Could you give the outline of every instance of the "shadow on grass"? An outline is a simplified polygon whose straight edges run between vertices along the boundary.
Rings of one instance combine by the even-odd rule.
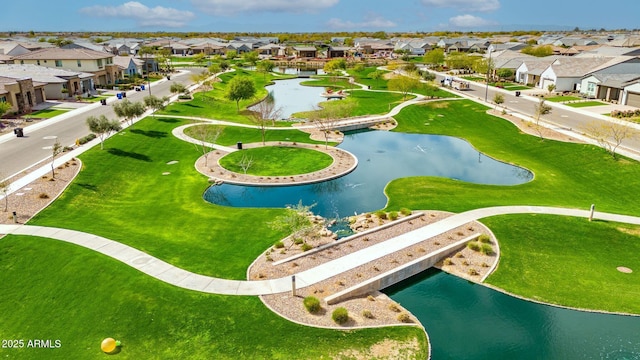
[[[96,192],[98,191],[98,187],[96,185],[83,183],[81,183],[75,184],[85,189],[91,191]]]
[[[170,123],[176,123],[180,122],[180,120],[171,118],[157,118],[156,120],[161,122]]]
[[[167,133],[166,132],[158,131],[151,130],[151,131],[142,130],[134,129],[135,130],[130,130],[130,132],[135,134],[142,135],[152,138],[163,138],[167,137]]]
[[[147,162],[151,162],[152,161],[147,155],[124,151],[119,149],[113,148],[112,148],[107,151],[111,154],[118,156],[126,157]]]

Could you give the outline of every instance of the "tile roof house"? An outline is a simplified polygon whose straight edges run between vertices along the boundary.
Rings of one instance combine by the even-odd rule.
[[[580,93],[586,97],[621,103],[625,87],[626,87],[640,80],[640,58],[627,56],[622,56],[613,59],[595,69],[590,73],[585,75],[581,80]]]
[[[573,91],[580,90],[581,79],[587,74],[610,60],[609,58],[588,58],[562,57],[557,59],[542,72],[540,76],[541,80],[538,84],[540,88],[547,89],[550,84],[555,85],[555,91],[561,92],[566,91]]]
[[[19,79],[31,79],[34,84],[42,85],[43,94],[38,94],[37,87],[34,96],[36,100],[45,99],[64,99],[69,97],[70,95],[79,94],[87,95],[93,93],[94,83],[94,74],[40,66],[28,64],[30,65],[8,64],[10,65],[0,65],[0,76],[8,78]]]
[[[11,106],[8,113],[22,114],[31,112],[34,106],[45,101],[43,89],[44,84],[35,83],[29,78],[22,78],[18,79],[9,77],[0,76],[0,102],[8,102]]]
[[[122,72],[118,66],[113,63],[114,54],[85,49],[72,49],[50,48],[35,51],[14,57],[15,62],[21,64],[32,64],[40,66],[83,72],[91,73],[95,75],[96,85],[106,85],[116,83],[116,81],[123,78]]]

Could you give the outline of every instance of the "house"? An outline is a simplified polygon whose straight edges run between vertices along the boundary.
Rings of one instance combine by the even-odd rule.
[[[637,80],[627,85],[623,88],[623,92],[621,98],[621,104],[635,107],[640,108],[640,80]]]
[[[12,56],[16,56],[28,53],[31,51],[28,49],[16,42],[10,42],[0,41],[0,54]]]
[[[533,86],[538,86],[543,72],[545,70],[558,58],[558,56],[541,57],[533,57],[523,58],[522,64],[515,70],[515,78],[517,82]]]
[[[327,50],[326,57],[330,59],[331,58],[342,58],[347,57],[352,48],[348,47],[340,46],[329,46]]]
[[[97,85],[106,85],[115,83],[118,80],[123,78],[122,72],[118,66],[112,63],[114,55],[107,53],[84,49],[71,49],[49,48],[35,51],[29,53],[14,57],[15,62],[21,64],[30,64],[47,67],[82,72],[90,73],[95,75],[95,81]]]
[[[584,76],[605,63],[611,59],[607,58],[588,58],[562,57],[557,59],[542,72],[540,76],[540,81],[538,84],[541,89],[547,89],[552,83],[555,87],[555,91],[559,92],[580,90],[581,81]]]
[[[41,87],[45,84],[34,83],[31,78],[24,78],[18,79],[0,76],[0,102],[8,102],[11,106],[8,112],[12,112],[18,114],[30,113],[34,106],[45,101],[44,94]]]
[[[253,51],[253,44],[249,43],[245,43],[234,42],[227,44],[226,48],[227,52],[229,50],[234,50],[238,53],[236,54],[241,54]]]
[[[277,44],[273,44],[269,43],[271,44],[266,44],[259,47],[257,50],[261,58],[279,57],[283,57],[286,56],[285,47],[282,46]]]
[[[110,50],[106,47],[104,45],[100,45],[87,42],[73,42],[75,43],[68,44],[61,47],[61,48],[66,49],[84,49],[103,52],[110,52]]]
[[[65,99],[70,96],[77,95],[87,96],[94,93],[94,74],[81,72],[34,65],[27,65],[11,64],[0,66],[0,76],[17,80],[24,79],[32,79],[34,84],[43,85],[40,87],[35,87],[34,94],[37,103],[44,101],[39,99]],[[43,94],[38,93],[38,88],[42,88]]]
[[[132,77],[138,75],[140,76],[144,75],[144,69],[145,61],[139,58],[130,55],[128,56],[114,56],[114,64],[120,67],[123,72],[126,76]]]
[[[317,50],[315,47],[311,46],[294,46],[293,49],[296,58],[316,58],[317,56]]]
[[[625,56],[612,59],[585,76],[581,81],[580,92],[586,97],[621,103],[624,88],[640,80],[640,58]]]

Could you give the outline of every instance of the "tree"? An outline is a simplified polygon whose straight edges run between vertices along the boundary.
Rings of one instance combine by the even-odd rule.
[[[263,73],[264,78],[266,78],[266,74],[271,72],[275,66],[274,62],[270,60],[266,59],[268,60],[264,60],[257,64],[257,69],[258,71]]]
[[[227,99],[231,100],[236,102],[237,108],[238,113],[239,111],[239,101],[249,99],[255,95],[256,91],[255,85],[251,79],[247,77],[241,76],[235,76],[229,83],[227,89],[226,95]]]
[[[404,76],[399,76],[392,79],[388,81],[388,89],[393,91],[397,91],[403,94],[403,101],[406,100],[408,94],[412,91],[419,88],[421,84],[419,80],[412,77]]]
[[[282,107],[275,107],[275,99],[273,95],[273,92],[269,92],[267,96],[261,101],[250,109],[254,112],[252,112],[251,118],[253,122],[257,124],[260,128],[262,137],[262,142],[265,146],[266,138],[266,126],[267,122],[271,122],[275,127],[275,121],[280,115],[282,111]]]
[[[339,70],[345,70],[347,66],[346,60],[343,58],[337,58],[329,61],[324,65],[323,69],[326,73],[330,73],[335,72]]]
[[[430,51],[426,53],[423,57],[423,62],[428,65],[432,67],[438,67],[444,63],[445,59],[444,50],[439,48]]]
[[[455,53],[449,54],[445,60],[446,65],[451,69],[461,69],[468,70],[472,69],[473,65],[475,61],[474,57],[469,56],[467,53],[463,53],[457,52],[459,53]]]
[[[259,59],[259,55],[257,51],[250,51],[252,52],[247,52],[242,55],[243,59],[244,62],[249,63],[251,66],[255,66],[257,63]]]
[[[253,157],[245,155],[244,153],[238,163],[238,166],[242,169],[244,174],[246,174],[249,169],[253,164],[253,161],[254,163]]]
[[[192,57],[193,63],[197,66],[203,66],[205,62],[206,57],[207,57],[206,53],[202,52],[196,54]]]
[[[535,129],[541,139],[545,139],[543,137],[542,131],[542,127],[540,123],[540,119],[542,115],[545,115],[550,113],[552,109],[552,107],[546,104],[544,98],[540,98],[540,99],[539,103],[535,104],[534,107],[534,111],[536,116],[535,121]]]
[[[208,68],[209,73],[214,76],[214,81],[217,77],[217,74],[221,72],[222,68],[221,68],[220,64],[216,63],[212,63]]]
[[[3,196],[5,201],[5,205],[4,212],[8,212],[8,197],[10,188],[10,184],[9,179],[2,179],[3,176],[0,172],[0,192]]]
[[[182,83],[172,83],[170,87],[170,92],[175,94],[184,93],[182,94],[187,94],[187,88]]]
[[[159,110],[163,110],[165,108],[166,104],[169,100],[170,99],[166,96],[162,97],[164,98],[159,98],[155,96],[151,95],[144,97],[144,103],[147,109],[148,108],[153,109],[153,111],[152,115],[155,119],[155,112]]]
[[[376,70],[369,73],[369,78],[376,80],[377,85],[379,86],[379,80],[383,78],[386,72],[382,70]]]
[[[205,159],[205,167],[208,166],[208,155],[212,150],[215,143],[223,131],[223,127],[219,126],[212,125],[206,124],[202,124],[192,127],[194,138],[198,141],[194,143],[196,150],[202,153]]]
[[[141,115],[145,112],[145,107],[142,102],[132,102],[125,98],[122,102],[116,103],[113,107],[114,112],[119,118],[123,118],[130,126],[133,125],[133,119]]]
[[[63,152],[64,149],[57,138],[56,139],[52,147],[52,157],[51,166],[52,174],[52,178],[55,179],[55,167],[54,165],[56,157]]]
[[[342,100],[338,101],[332,101],[325,103],[323,108],[310,112],[309,119],[316,127],[319,130],[324,134],[325,140],[325,148],[327,148],[330,133],[336,129],[338,122],[342,119],[347,117],[352,113],[355,103],[347,100]]]
[[[231,60],[235,59],[238,55],[237,51],[235,50],[228,50],[225,55],[226,59]]]
[[[290,234],[289,236],[294,238],[305,237],[310,234],[316,233],[325,225],[321,223],[316,224],[309,219],[312,214],[311,209],[316,205],[304,206],[301,199],[296,205],[291,205],[287,206],[290,210],[284,215],[276,217],[269,225],[272,229],[279,231],[284,231]]]
[[[512,79],[512,78],[514,75],[514,71],[511,69],[505,68],[501,68],[496,71],[496,75],[501,79]]]
[[[104,114],[99,117],[93,116],[87,117],[86,122],[90,131],[98,136],[101,145],[101,149],[103,149],[104,140],[108,137],[111,132],[118,132],[121,128],[120,123],[116,120],[112,120],[108,119]]]
[[[12,106],[10,103],[4,101],[0,101],[0,118],[6,113],[10,110],[11,110]]]
[[[493,101],[496,105],[496,111],[498,106],[504,103],[504,97],[502,93],[496,92],[494,96]]]
[[[594,138],[601,147],[611,154],[614,159],[616,159],[616,151],[625,139],[632,139],[636,137],[636,133],[634,132],[633,128],[623,123],[609,121],[599,122],[593,122],[588,124],[586,130],[587,134]]]

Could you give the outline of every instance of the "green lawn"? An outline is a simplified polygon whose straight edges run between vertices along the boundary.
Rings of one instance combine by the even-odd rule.
[[[640,272],[634,271],[640,268],[640,246],[640,227],[598,221],[590,222],[585,219],[565,217],[537,215],[510,215],[486,219],[482,222],[490,227],[500,241],[501,258],[498,271],[489,277],[488,283],[532,299],[568,306],[640,314]],[[630,275],[615,270],[619,266],[624,266],[634,270]]]
[[[507,90],[513,91],[522,90],[527,90],[532,88],[527,86],[521,85],[508,85],[510,86],[505,86],[503,87]]]
[[[545,97],[546,102],[547,101],[554,102],[562,103],[561,102],[573,101],[582,100],[582,98],[574,96],[555,96],[553,97]]]
[[[199,125],[187,128],[185,132],[188,136],[199,139],[197,126],[210,126],[222,128],[222,132],[216,141],[217,145],[232,146],[237,144],[237,142],[247,143],[257,143],[262,142],[261,130],[256,128],[247,128],[232,126],[204,125]],[[298,130],[292,129],[272,130],[268,129],[265,133],[265,139],[267,142],[272,141],[295,142],[317,144],[325,144],[321,141],[311,140],[308,133]]]
[[[608,104],[603,102],[597,101],[584,101],[580,102],[570,103],[565,103],[565,105],[576,108],[588,107],[609,105]]]
[[[34,237],[8,236],[0,241],[0,280],[3,285],[0,304],[2,314],[1,339],[45,339],[60,340],[62,346],[57,349],[24,348],[20,349],[0,349],[3,358],[22,359],[80,360],[113,358],[127,359],[323,359],[339,357],[340,352],[350,349],[361,351],[386,338],[401,341],[418,340],[425,351],[416,358],[425,359],[428,350],[423,330],[413,327],[384,328],[350,331],[327,330],[297,325],[276,315],[266,308],[257,297],[212,295],[181,289],[156,280],[124,264],[95,252],[59,241]],[[100,352],[100,342],[107,337],[112,337],[122,342],[121,353],[110,356]],[[160,235],[167,230],[158,222],[154,230]],[[232,239],[217,234],[220,245]],[[185,227],[207,219],[193,218]],[[244,244],[235,245],[237,252],[243,253]],[[216,257],[216,251],[210,251],[203,257]],[[255,222],[247,222],[251,228],[258,228]],[[197,237],[187,237],[185,241],[195,241]],[[162,241],[150,235],[150,241]],[[216,222],[209,219],[209,225],[214,227]]]
[[[221,166],[233,172],[242,173],[246,171],[247,174],[260,176],[284,176],[304,174],[318,171],[331,165],[333,159],[328,154],[310,149],[273,146],[247,149],[230,153],[221,158],[219,162]]]
[[[63,109],[43,109],[45,110],[40,110],[29,114],[30,117],[37,118],[51,118],[65,113],[71,110]]]
[[[403,102],[403,95],[397,93],[377,92],[362,90],[354,90],[348,92],[347,98],[340,100],[332,100],[323,102],[319,105],[323,107],[337,106],[341,102],[350,102],[354,103],[354,107],[348,117],[383,114],[387,113],[394,107]],[[310,117],[310,112],[302,112],[294,114],[294,117],[302,118],[306,118]],[[416,97],[412,95],[408,95],[406,99],[407,101]]]
[[[461,76],[461,78],[469,81],[480,82],[485,82],[486,79],[484,77],[472,76]]]

